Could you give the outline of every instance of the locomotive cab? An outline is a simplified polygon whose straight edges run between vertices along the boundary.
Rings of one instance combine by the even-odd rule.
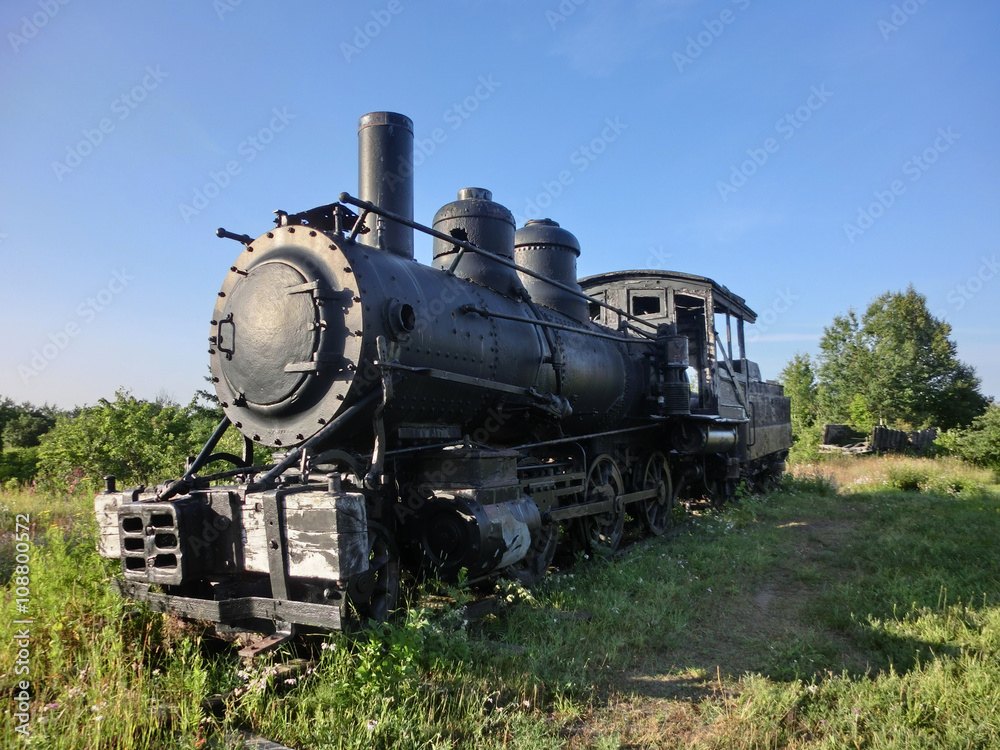
[[[746,420],[749,411],[740,396],[746,396],[750,373],[756,372],[759,381],[759,368],[746,360],[744,340],[744,322],[754,323],[756,316],[743,299],[708,278],[679,273],[659,271],[623,271],[588,277],[581,282],[585,292],[647,321],[653,329],[667,324],[677,335],[687,338],[688,360],[687,372],[690,384],[692,413]],[[592,306],[594,322],[619,330],[627,323],[615,311],[605,307]],[[736,348],[734,356],[734,333]]]
[[[773,477],[784,470],[783,458],[791,441],[789,402],[778,383],[761,381],[759,366],[746,357],[745,324],[754,324],[757,316],[742,298],[708,278],[675,272],[649,270],[612,272],[581,279],[581,286],[587,294],[608,303],[608,307],[591,305],[592,320],[611,329],[635,330],[631,324],[612,308],[622,309],[649,322],[650,326],[686,339],[687,357],[685,372],[689,383],[690,418],[710,423],[705,429],[708,436],[699,446],[700,452],[717,449],[715,455],[725,464],[728,479]],[[721,436],[734,430],[735,441]]]

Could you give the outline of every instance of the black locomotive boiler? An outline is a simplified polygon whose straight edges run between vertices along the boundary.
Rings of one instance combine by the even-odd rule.
[[[745,357],[744,326],[756,318],[743,299],[707,278],[663,271],[619,271],[577,280],[578,240],[549,218],[516,229],[513,217],[486,189],[467,188],[435,214],[432,229],[413,222],[412,145],[412,122],[400,114],[378,111],[360,118],[359,198],[342,193],[337,202],[297,214],[278,213],[274,228],[255,238],[218,231],[245,245],[221,286],[210,325],[211,376],[226,418],[180,479],[149,489],[115,490],[113,477],[95,502],[102,555],[122,559],[121,592],[160,610],[233,628],[288,635],[298,626],[338,629],[349,619],[384,619],[395,609],[403,572],[476,580],[506,572],[529,584],[543,576],[563,542],[607,552],[619,545],[627,513],[656,536],[670,529],[678,500],[697,496],[724,502],[741,480],[758,484],[780,476],[791,440],[788,398]],[[413,259],[413,229],[433,236],[432,266]],[[230,425],[242,434],[242,455],[214,451]],[[276,448],[275,464],[254,466],[254,445]],[[209,473],[222,460],[233,467]]]

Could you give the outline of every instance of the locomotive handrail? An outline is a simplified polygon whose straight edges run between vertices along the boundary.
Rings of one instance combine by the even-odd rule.
[[[384,362],[376,360],[373,364],[379,367],[424,375],[446,381],[472,385],[487,389],[524,396],[532,399],[537,407],[544,409],[553,416],[560,419],[572,416],[572,408],[568,400],[556,394],[539,392],[533,387],[524,387],[476,377],[437,368],[403,365],[397,362]]]
[[[584,328],[555,323],[548,321],[499,313],[476,307],[475,305],[468,304],[459,309],[464,313],[475,313],[485,317],[490,317],[541,326],[581,334],[628,344],[634,343],[655,344],[656,340],[648,339],[631,339],[627,337],[597,332]]]
[[[655,329],[656,325],[604,301],[565,284],[558,282],[508,259],[498,256],[467,241],[456,238],[384,209],[367,201],[355,198],[348,193],[344,192],[339,195],[339,202],[347,203],[397,222],[464,249],[488,257],[493,261],[544,282],[554,287],[612,311],[621,316]],[[651,336],[653,334],[641,334]]]
[[[638,426],[582,435],[573,435],[546,441],[539,442],[514,446],[514,450],[524,450],[554,445],[571,442],[578,442],[596,438],[609,436],[644,430],[655,429],[662,429],[662,424],[650,424]]]
[[[249,476],[270,468],[272,465],[263,465],[243,466],[237,468],[214,473],[209,475],[198,477],[198,482],[210,482],[243,475]]]

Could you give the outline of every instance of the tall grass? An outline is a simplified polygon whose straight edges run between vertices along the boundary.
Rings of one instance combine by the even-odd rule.
[[[116,567],[96,556],[94,536],[79,529],[67,534],[59,525],[37,530],[30,555],[30,581],[27,611],[20,611],[11,581],[0,608],[0,672],[9,686],[22,679],[30,684],[31,701],[30,744],[48,748],[155,748],[175,746],[182,736],[188,741],[198,736],[201,714],[200,703],[209,687],[208,668],[197,639],[175,637],[167,632],[164,618],[140,611],[110,592],[108,582]],[[17,675],[18,657],[22,656],[14,641],[15,632],[29,630],[28,674]],[[15,747],[23,739],[12,722],[0,723],[0,746]]]
[[[1000,534],[1000,490],[982,475],[947,461],[867,460],[800,466],[773,495],[747,497],[721,514],[692,512],[676,538],[647,540],[615,559],[577,561],[530,592],[506,582],[495,594],[507,604],[502,615],[470,623],[463,608],[467,592],[423,592],[402,620],[354,637],[332,634],[246,665],[196,632],[117,598],[107,587],[118,566],[97,556],[87,503],[8,494],[0,497],[2,532],[13,532],[13,517],[28,508],[36,520],[31,560],[31,744],[59,748],[202,747],[241,727],[299,748],[356,747],[713,747],[1000,747],[1000,575],[996,564]],[[0,690],[12,701],[16,599],[9,574],[0,611]],[[307,671],[289,676],[274,665],[294,655],[313,659]],[[218,719],[202,707],[204,697],[226,693],[226,715]],[[23,740],[8,722],[0,722],[0,747],[18,747]],[[12,548],[9,533],[0,540],[4,560]]]
[[[795,479],[821,479],[846,492],[875,491],[890,489],[949,495],[972,495],[981,493],[997,482],[993,472],[987,469],[978,468],[954,458],[927,459],[898,456],[828,456],[819,461],[792,464],[789,470]]]

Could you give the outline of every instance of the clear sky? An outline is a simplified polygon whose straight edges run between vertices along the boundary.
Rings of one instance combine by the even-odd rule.
[[[976,367],[985,393],[1000,397],[1000,89],[1000,4],[992,0],[850,0],[794,3],[757,0],[566,0],[470,2],[351,2],[3,0],[0,17],[0,395],[69,407],[110,396],[122,385],[141,398],[168,395],[184,403],[205,383],[209,322],[218,289],[240,246],[212,236],[216,226],[257,237],[271,226],[272,210],[300,211],[357,190],[357,119],[368,111],[389,110],[409,115],[416,125],[416,218],[425,223],[464,186],[484,186],[520,220],[550,215],[581,241],[580,275],[630,268],[663,268],[709,276],[745,298],[761,317],[749,353],[772,379],[796,351],[815,352],[823,327],[851,307],[861,310],[878,294],[915,285],[934,313],[950,322],[960,358]],[[429,262],[430,243],[418,237],[417,258]]]

